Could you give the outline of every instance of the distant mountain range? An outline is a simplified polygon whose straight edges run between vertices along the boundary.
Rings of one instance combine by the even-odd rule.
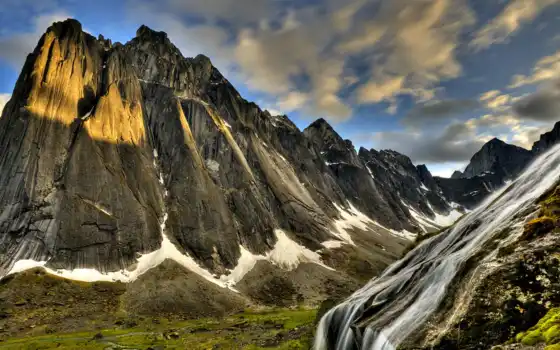
[[[494,139],[476,153],[463,174],[458,172],[450,179],[433,177],[424,165],[415,166],[407,156],[390,150],[356,150],[349,140],[343,140],[327,122],[320,118],[302,132],[285,116],[274,116],[244,99],[205,55],[186,59],[165,35],[142,25],[133,39],[124,45],[86,34],[77,20],[66,20],[49,28],[25,63],[13,93],[0,119],[0,275],[43,265],[49,272],[74,279],[135,281],[169,258],[206,283],[217,285],[224,293],[239,294],[246,300],[259,303],[315,302],[335,293],[345,294],[398,259],[417,233],[437,230],[450,224],[516,175],[539,153],[551,147],[560,138],[559,123],[528,151]],[[264,298],[270,290],[287,289],[294,292],[271,300]]]

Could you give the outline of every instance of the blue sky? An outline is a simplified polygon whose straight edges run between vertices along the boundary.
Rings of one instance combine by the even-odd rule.
[[[80,1],[76,0],[0,0],[0,101],[0,107],[9,97],[27,53],[31,52],[40,36],[52,21],[73,17],[81,21],[85,30],[95,35],[101,34],[114,41],[127,42],[141,24],[166,31],[185,56],[207,55],[244,97],[275,113],[285,113],[302,129],[319,116],[329,120],[344,138],[350,138],[357,147],[382,149],[391,148],[408,155],[416,164],[427,163],[432,173],[449,176],[453,170],[463,167],[483,143],[494,137],[528,148],[539,134],[551,128],[560,116],[560,0],[344,0],[121,0]]]

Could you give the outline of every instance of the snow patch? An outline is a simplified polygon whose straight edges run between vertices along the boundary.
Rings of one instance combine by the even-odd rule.
[[[211,172],[216,173],[219,171],[220,165],[221,164],[216,161],[211,159],[209,159],[205,161],[207,167]]]
[[[257,262],[263,260],[268,261],[281,268],[289,271],[298,267],[300,263],[314,263],[330,270],[335,270],[323,263],[319,254],[314,252],[290,239],[283,230],[276,229],[275,234],[277,241],[273,249],[264,255],[255,255],[242,246],[240,246],[241,254],[236,267],[227,275],[222,275],[220,279],[224,284],[230,288],[240,281],[253,269]]]
[[[441,228],[450,226],[456,222],[463,214],[463,213],[457,210],[458,205],[452,206],[453,209],[446,215],[443,215],[439,213],[427,202],[428,207],[431,209],[434,214],[434,218],[430,218],[422,214],[417,211],[412,207],[408,205],[403,201],[401,201],[403,204],[409,211],[411,215],[417,222],[420,226],[424,232],[428,232],[428,229],[433,228]]]
[[[267,259],[276,265],[288,270],[293,270],[301,263],[309,262],[310,263],[315,263],[331,270],[333,269],[322,263],[320,255],[297,243],[289,238],[284,231],[277,229],[275,232],[277,242],[273,250],[272,250],[266,254]]]
[[[452,209],[447,215],[443,215],[439,213],[435,210],[433,208],[428,201],[427,203],[430,209],[434,212],[435,216],[435,218],[431,220],[438,225],[442,227],[445,227],[450,226],[456,222],[464,213],[461,212],[457,210],[457,207],[453,207],[453,211]]]
[[[369,167],[369,166],[366,165],[366,169],[367,169],[372,179],[375,179],[375,177],[373,173]]]
[[[424,185],[426,184],[422,183],[421,184],[420,188],[426,191],[431,191]]]
[[[344,243],[342,241],[334,240],[330,240],[321,243],[325,248],[332,249],[340,248]]]
[[[254,255],[241,245],[240,248],[241,254],[236,267],[228,274],[217,277],[197,264],[193,258],[179,251],[166,235],[162,233],[162,243],[159,249],[150,253],[142,255],[137,259],[136,268],[132,270],[125,270],[103,273],[94,269],[80,268],[82,269],[66,270],[62,269],[54,270],[45,266],[48,261],[20,260],[16,262],[8,274],[18,273],[36,267],[43,267],[47,273],[68,279],[87,282],[105,281],[114,282],[132,282],[151,269],[156,267],[167,259],[173,260],[186,268],[218,286],[238,292],[234,287],[246,274],[252,270],[258,261],[266,260],[283,269],[293,270],[301,263],[314,263],[330,270],[334,270],[322,262],[319,254],[314,252],[290,239],[283,230],[277,229],[275,233],[277,242],[273,249],[264,255]],[[165,226],[167,219],[166,213],[160,225],[161,231],[165,230]]]

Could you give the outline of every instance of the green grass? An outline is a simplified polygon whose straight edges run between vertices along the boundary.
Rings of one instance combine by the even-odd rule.
[[[32,350],[45,349],[104,349],[111,346],[140,349],[146,349],[150,347],[163,346],[167,349],[213,349],[211,348],[253,350],[264,349],[297,350],[309,349],[317,310],[305,309],[272,309],[264,311],[257,311],[247,310],[241,313],[220,319],[214,319],[210,318],[175,322],[164,319],[153,319],[147,320],[134,327],[126,329],[118,328],[87,332],[81,332],[62,334],[53,334],[22,338],[10,339],[0,343],[0,349],[28,349]],[[93,339],[97,333],[101,333],[103,337],[99,339]]]

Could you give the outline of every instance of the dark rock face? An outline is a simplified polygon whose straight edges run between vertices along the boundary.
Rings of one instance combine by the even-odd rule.
[[[344,246],[345,254],[374,267],[366,271],[377,271],[396,259],[407,243],[393,231],[417,231],[438,229],[437,225],[420,224],[418,217],[431,219],[452,211],[451,202],[472,203],[461,198],[460,193],[485,187],[485,181],[456,189],[454,185],[433,177],[425,166],[415,167],[408,157],[393,151],[356,150],[350,141],[342,139],[325,120],[318,120],[302,132],[285,116],[274,116],[245,100],[204,55],[186,59],[164,33],[143,26],[138,29],[137,36],[125,45],[84,33],[78,21],[68,20],[53,25],[42,38],[34,52],[28,57],[11,99],[4,109],[0,124],[0,274],[6,274],[17,260],[47,261],[47,267],[58,269],[93,268],[103,272],[127,269],[135,264],[139,256],[160,249],[164,236],[183,254],[189,256],[201,267],[218,276],[237,266],[243,248],[256,255],[266,255],[277,243],[277,230],[281,229],[292,240],[314,252],[325,251],[324,241],[340,240],[340,219],[356,208],[383,227],[372,222],[355,230],[356,246]],[[336,262],[337,254],[323,254]]]
[[[513,145],[508,144],[496,138],[494,138],[485,144],[471,159],[464,172],[456,171],[453,173],[450,179],[442,178],[436,178],[436,181],[441,188],[445,197],[468,208],[473,208],[479,204],[488,194],[504,185],[509,180],[516,178],[528,165],[534,158],[535,153]]]
[[[550,132],[545,133],[541,135],[539,140],[533,144],[532,149],[533,154],[539,154],[547,150],[553,146],[560,141],[560,122],[557,122],[554,127]]]
[[[141,87],[129,65],[123,64],[124,58],[118,50],[106,52],[96,39],[82,32],[80,24],[75,21],[54,24],[42,38],[37,48],[28,58],[16,86],[13,96],[0,121],[0,198],[1,266],[6,269],[14,260],[25,259],[45,260],[50,257],[51,266],[71,268],[82,266],[95,266],[102,271],[110,271],[135,262],[136,254],[154,250],[159,246],[158,219],[161,215],[162,197],[155,170],[151,165],[151,149],[143,118]],[[130,81],[125,85],[118,83],[123,81]]]
[[[313,251],[324,249],[323,242],[337,239],[336,220],[340,219],[340,208],[348,208],[350,187],[359,198],[361,176],[371,181],[371,177],[350,143],[343,141],[326,123],[318,130],[349,164],[362,170],[362,174],[348,181],[352,184],[342,188],[338,177],[319,152],[312,136],[302,133],[286,116],[274,116],[242,98],[206,57],[184,58],[164,33],[140,26],[136,37],[124,45],[84,33],[78,21],[68,20],[53,25],[42,38],[33,54],[29,56],[10,101],[4,110],[0,123],[0,242],[0,264],[5,274],[18,259],[48,260],[47,266],[56,269],[92,268],[105,272],[125,269],[135,264],[138,256],[159,249],[164,234],[182,253],[191,257],[202,267],[220,276],[237,265],[242,246],[254,254],[266,255],[278,242],[274,230],[281,229],[293,240]],[[385,208],[376,218],[388,218],[382,222],[390,228],[416,230],[415,222],[401,223],[377,196],[373,208]],[[394,236],[390,258],[379,258],[384,266],[404,247],[402,238]],[[400,217],[410,217],[401,209]],[[364,209],[369,199],[361,202]]]
[[[457,203],[467,208],[471,209],[475,207],[485,199],[491,192],[497,188],[492,182],[487,181],[486,177],[481,177],[477,176],[469,179],[463,178],[445,178],[435,177],[434,180],[435,181],[445,197],[452,202]]]
[[[529,151],[520,147],[508,144],[496,138],[488,142],[472,157],[470,162],[462,174],[461,178],[471,178],[477,176],[494,175],[498,175],[497,179],[503,178],[503,180],[515,178],[528,164],[533,158],[533,154]]]
[[[360,149],[358,154],[351,141],[342,139],[325,120],[319,119],[305,129],[304,133],[319,151],[325,162],[336,176],[336,180],[346,197],[356,205],[358,209],[386,227],[397,230],[405,230],[416,232],[423,229],[411,214],[409,208],[428,218],[434,218],[435,213],[448,213],[452,208],[443,196],[426,167],[416,168],[408,157],[397,152],[388,150],[381,151]]]

